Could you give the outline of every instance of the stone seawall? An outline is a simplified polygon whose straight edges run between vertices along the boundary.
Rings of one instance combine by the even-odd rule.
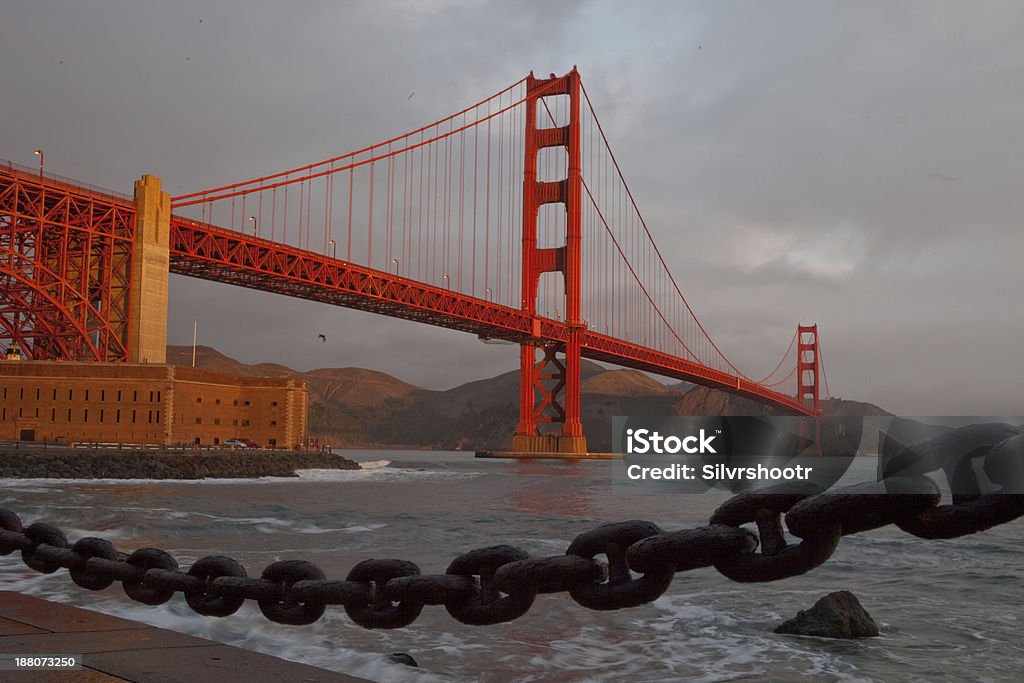
[[[359,463],[331,453],[283,451],[234,450],[183,452],[152,450],[102,450],[62,449],[30,450],[5,448],[0,450],[0,478],[55,478],[170,479],[247,478],[271,476],[294,477],[299,469],[327,469],[350,470],[360,469]]]

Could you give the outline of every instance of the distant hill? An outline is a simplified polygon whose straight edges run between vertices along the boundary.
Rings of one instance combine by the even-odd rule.
[[[255,365],[246,364],[229,357],[208,346],[196,346],[196,367],[208,370],[227,373],[239,376],[253,377],[257,376],[268,377],[289,377],[296,372],[282,365],[270,363],[263,363]],[[192,346],[167,346],[167,364],[189,367],[192,365]]]
[[[781,412],[767,405],[725,392],[711,389],[701,386],[694,386],[681,397],[672,407],[672,413],[679,415],[744,415],[761,416],[782,414]]]
[[[627,369],[605,371],[584,379],[582,383],[582,389],[584,393],[600,394],[612,396],[650,396],[679,395],[679,391],[659,382],[647,375],[635,370]]]
[[[519,374],[517,370],[442,391],[423,389],[379,371],[360,368],[327,368],[301,372],[276,363],[245,364],[208,347],[201,346],[196,349],[196,367],[244,376],[286,377],[304,380],[309,384],[311,434],[337,446],[383,446],[469,450],[509,448],[518,418]],[[595,451],[611,450],[611,418],[618,415],[778,415],[772,408],[738,396],[686,383],[666,385],[636,370],[606,368],[586,360],[581,365],[582,420],[589,447]],[[885,411],[871,404],[833,399],[827,409],[849,415],[888,415]],[[186,366],[192,365],[192,347],[168,346],[168,363]]]
[[[700,386],[692,386],[673,407],[674,414],[683,415],[751,415],[756,416],[781,414],[779,411],[767,405],[729,393]],[[835,398],[826,400],[822,408],[826,414],[849,416],[886,416],[892,414],[875,405],[868,403]]]

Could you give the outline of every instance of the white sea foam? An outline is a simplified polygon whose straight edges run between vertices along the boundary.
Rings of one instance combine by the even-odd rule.
[[[135,485],[183,484],[204,485],[271,484],[303,482],[327,482],[428,480],[433,479],[463,479],[481,476],[481,472],[452,471],[444,470],[392,468],[389,459],[364,462],[361,470],[311,469],[296,469],[297,477],[220,478],[194,479],[125,479],[103,478],[75,479],[41,478],[35,479],[23,478],[0,479],[0,488],[15,488],[20,493],[49,493],[55,488],[78,487],[84,485],[123,485],[127,483]]]
[[[359,463],[362,469],[367,470],[377,469],[389,466],[392,461],[390,460],[383,459],[379,460],[376,460],[364,462]]]
[[[177,520],[183,520],[191,518],[200,518],[214,522],[219,522],[235,525],[251,526],[265,533],[281,533],[290,534],[295,533],[313,535],[332,533],[343,533],[352,534],[372,531],[388,526],[383,523],[351,525],[340,527],[323,527],[313,523],[267,516],[255,517],[241,517],[213,514],[196,511],[172,511],[161,516]]]
[[[364,482],[373,481],[377,482],[392,481],[391,482],[470,479],[482,476],[483,472],[475,472],[431,469],[423,468],[414,469],[396,468],[388,466],[378,466],[371,468],[366,468],[359,470],[297,470],[300,479],[304,481],[333,482]]]
[[[21,493],[24,487],[35,487],[34,492],[49,492],[55,487],[66,487],[86,485],[122,485],[126,484],[143,485],[172,483],[177,484],[234,484],[257,483],[278,483],[298,480],[294,477],[260,477],[258,478],[219,478],[197,479],[157,479],[135,478],[126,479],[104,478],[63,479],[59,478],[24,478],[0,479],[0,488],[17,488]]]
[[[331,533],[359,533],[383,528],[386,524],[361,525],[348,527],[326,528],[315,524],[271,517],[254,517],[250,518],[228,517],[220,517],[212,515],[207,516],[212,519],[242,525],[250,525],[266,533],[293,533],[317,535]]]

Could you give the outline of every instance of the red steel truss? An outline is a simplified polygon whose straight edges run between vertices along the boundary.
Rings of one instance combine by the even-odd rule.
[[[0,334],[17,343],[28,357],[37,359],[126,361],[135,221],[134,204],[128,200],[81,187],[7,164],[0,169]]]

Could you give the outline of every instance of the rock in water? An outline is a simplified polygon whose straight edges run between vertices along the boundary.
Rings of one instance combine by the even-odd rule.
[[[838,591],[829,594],[818,600],[812,608],[799,611],[796,617],[787,620],[774,629],[776,633],[850,639],[879,636],[878,626],[850,591]]]
[[[418,664],[412,656],[406,653],[390,653],[387,657],[392,663],[403,664],[412,667],[418,667]]]

